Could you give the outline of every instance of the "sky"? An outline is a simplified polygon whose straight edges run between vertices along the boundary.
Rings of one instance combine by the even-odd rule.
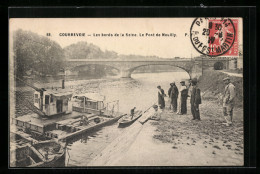
[[[30,31],[46,37],[47,32],[51,34],[50,39],[55,41],[60,44],[63,48],[71,44],[81,41],[85,41],[93,44],[101,48],[104,52],[105,50],[114,51],[120,54],[127,54],[125,55],[133,54],[147,56],[152,56],[154,55],[163,58],[175,58],[173,57],[189,58],[202,55],[196,51],[190,40],[190,28],[194,18],[12,18],[9,22],[10,36],[15,30],[20,29]],[[60,33],[85,33],[85,37],[69,36],[60,36]],[[104,34],[113,34],[113,37],[105,36],[96,36],[103,33]],[[162,32],[170,35],[172,32],[172,36],[162,36]],[[135,34],[138,36],[126,36],[126,33],[131,34]],[[115,36],[116,32],[120,36]],[[160,34],[161,36],[156,36],[156,34]],[[140,36],[140,34],[144,34],[144,36]],[[124,36],[120,35],[124,33]]]

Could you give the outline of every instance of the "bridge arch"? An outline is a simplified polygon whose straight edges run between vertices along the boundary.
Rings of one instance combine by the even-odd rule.
[[[150,66],[150,65],[157,66],[157,65],[160,66],[158,65],[165,66],[171,66],[179,68],[183,70],[188,73],[190,80],[191,78],[190,70],[188,70],[185,68],[177,65],[167,64],[169,65],[163,64],[144,64],[146,65],[142,65],[134,67],[122,72],[121,70],[121,78],[131,78],[131,74],[137,69],[141,67]]]
[[[224,66],[223,62],[218,62],[214,63],[213,68],[214,66],[214,70],[223,70]]]

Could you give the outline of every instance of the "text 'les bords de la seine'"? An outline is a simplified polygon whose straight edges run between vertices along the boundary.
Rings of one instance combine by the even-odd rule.
[[[133,33],[112,33],[114,34],[110,33],[94,33],[91,35],[92,34],[78,33],[59,33],[59,36],[72,37],[79,36],[83,37],[87,36],[100,37],[174,37],[178,36],[174,33],[137,33],[139,34]]]

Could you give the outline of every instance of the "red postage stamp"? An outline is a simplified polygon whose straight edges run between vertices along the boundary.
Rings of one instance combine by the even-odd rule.
[[[196,18],[193,22],[190,31],[190,35],[191,41],[195,49],[202,54],[207,55],[211,57],[222,56],[238,56],[239,53],[238,48],[239,44],[237,35],[238,31],[238,19],[222,18]]]

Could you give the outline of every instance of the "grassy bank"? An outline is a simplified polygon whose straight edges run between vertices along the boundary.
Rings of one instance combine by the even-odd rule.
[[[219,102],[219,103],[223,102],[221,100],[221,94],[223,94],[224,93],[225,85],[223,82],[224,77],[228,77],[228,75],[218,71],[210,70],[208,70],[203,72],[203,76],[199,79],[199,83],[198,85],[201,90],[202,99],[205,100],[214,100]],[[235,104],[236,106],[241,107],[243,106],[243,78],[240,77],[230,76],[231,82],[235,85],[236,89],[236,93]]]

